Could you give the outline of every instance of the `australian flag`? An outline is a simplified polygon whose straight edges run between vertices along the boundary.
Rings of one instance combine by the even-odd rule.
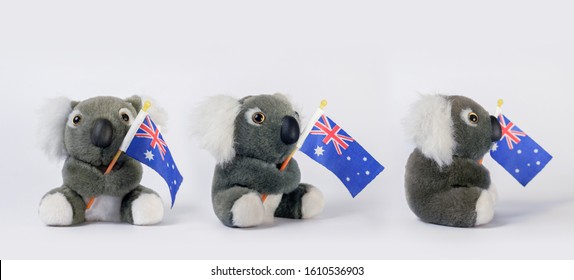
[[[300,150],[335,174],[347,188],[353,197],[362,191],[379,173],[383,171],[384,167],[371,156],[359,143],[328,117],[322,114],[317,121],[302,145]]]
[[[131,157],[141,162],[155,170],[158,174],[164,178],[168,185],[172,201],[171,206],[173,206],[177,192],[182,182],[183,178],[175,164],[169,149],[158,128],[146,112],[140,111],[122,144],[123,145],[119,148]]]
[[[541,171],[553,157],[547,152],[524,132],[505,116],[499,113],[498,119],[502,130],[502,136],[500,140],[494,144],[490,152],[492,158],[505,168],[515,179],[525,186]]]

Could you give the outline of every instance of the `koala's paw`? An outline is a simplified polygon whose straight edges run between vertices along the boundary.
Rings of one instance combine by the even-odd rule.
[[[488,189],[488,191],[494,204],[496,204],[498,199],[498,196],[497,189],[496,185],[491,183],[491,184]]]
[[[251,227],[263,224],[265,213],[265,209],[261,200],[260,196],[253,192],[245,194],[235,201],[231,209],[233,226],[240,227]]]
[[[277,208],[280,203],[282,198],[282,194],[277,194],[275,195],[268,195],[264,202],[263,200],[264,214],[263,223],[264,223],[268,224],[273,222],[274,220],[274,215]]]
[[[475,210],[477,215],[476,218],[475,226],[483,225],[489,222],[493,219],[494,213],[494,201],[488,190],[482,190],[482,191],[476,203]]]
[[[132,203],[131,208],[133,220],[133,225],[152,225],[161,222],[163,218],[164,210],[163,204],[161,198],[155,194],[151,193],[143,193],[136,199]]]
[[[39,208],[39,214],[40,218],[46,225],[55,226],[67,226],[73,224],[73,210],[72,206],[67,199],[62,193],[56,192],[57,193],[48,194],[41,200]]]
[[[301,210],[302,218],[304,219],[313,217],[321,213],[324,207],[324,198],[322,192],[317,188],[313,186],[308,186],[307,191],[302,198]]]

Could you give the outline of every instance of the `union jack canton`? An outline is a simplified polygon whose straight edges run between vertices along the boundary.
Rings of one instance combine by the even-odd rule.
[[[338,125],[328,117],[322,114],[316,122],[300,149],[300,150],[335,174],[347,188],[353,197],[362,191],[378,174],[384,170],[384,167],[377,161],[353,138],[348,134]]]

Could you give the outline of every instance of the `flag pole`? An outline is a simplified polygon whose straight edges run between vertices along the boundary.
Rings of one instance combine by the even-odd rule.
[[[119,158],[122,152],[121,150],[118,150],[111,162],[107,168],[104,174],[109,174]]]
[[[495,109],[495,117],[497,117],[497,119],[500,114],[501,114],[502,108],[503,103],[504,103],[503,99],[498,99],[496,111]]]
[[[502,111],[502,106],[504,102],[503,99],[498,99],[497,103],[497,107],[494,114],[495,117],[498,118]],[[483,158],[482,158],[478,161],[478,162],[481,166],[483,162]]]
[[[297,143],[295,148],[288,157],[282,164],[279,170],[282,171],[285,169],[292,158],[297,151],[303,144],[309,133],[312,129],[315,123],[318,119],[321,114],[323,114],[323,108],[327,105],[327,101],[326,100],[322,100],[319,107],[314,114],[307,125],[305,129],[301,135]]]
[[[122,153],[121,149],[118,149],[118,150],[111,162],[107,168],[104,174],[106,174],[110,173],[117,161]],[[146,100],[143,106],[142,111],[147,112],[147,111],[151,106],[151,102]]]
[[[108,166],[104,174],[105,175],[110,173],[117,162],[122,153],[122,152],[121,148],[120,150],[119,148],[117,152]],[[147,111],[151,106],[151,102],[147,100],[146,99],[143,106],[142,111],[147,112]],[[91,197],[86,206],[86,209],[90,209],[93,203],[94,203],[95,197]]]

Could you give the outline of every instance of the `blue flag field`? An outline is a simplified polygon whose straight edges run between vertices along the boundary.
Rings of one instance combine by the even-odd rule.
[[[353,197],[362,191],[378,174],[384,170],[384,167],[371,156],[360,144],[333,121],[323,114],[318,119],[300,149],[300,150],[335,174],[347,188]]]
[[[501,165],[521,184],[525,186],[545,167],[552,158],[552,156],[504,115],[499,113],[498,120],[502,129],[502,136],[500,140],[494,144],[490,152],[493,159]]]

